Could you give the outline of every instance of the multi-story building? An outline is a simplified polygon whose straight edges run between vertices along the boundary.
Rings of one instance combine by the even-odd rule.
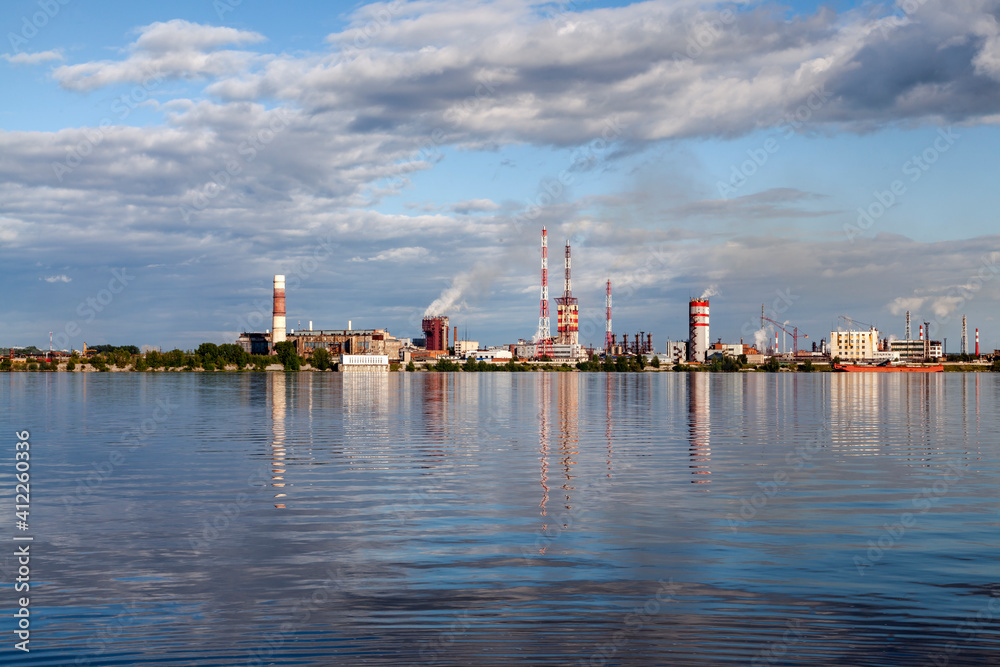
[[[876,358],[876,353],[879,349],[879,334],[876,329],[872,328],[867,331],[834,331],[830,333],[830,357],[838,357],[842,360],[849,361],[872,360]]]
[[[925,341],[921,340],[895,340],[889,342],[890,350],[898,355],[902,361],[923,361],[925,357]],[[942,341],[932,341],[929,342],[929,355],[931,360],[939,359],[943,356]]]
[[[465,358],[476,352],[479,348],[479,341],[456,340],[454,343],[455,355],[460,358]]]

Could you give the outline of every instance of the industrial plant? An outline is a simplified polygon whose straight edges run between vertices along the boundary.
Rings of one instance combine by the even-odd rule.
[[[421,338],[397,338],[385,329],[353,329],[349,320],[345,329],[314,329],[310,320],[307,329],[286,330],[286,288],[284,275],[274,275],[272,327],[264,332],[243,332],[236,341],[246,352],[256,355],[276,354],[279,344],[290,343],[297,355],[309,359],[320,349],[337,359],[337,369],[344,371],[388,371],[390,364],[416,361],[469,360],[504,363],[512,360],[565,363],[583,362],[601,356],[606,358],[631,357],[649,359],[655,356],[670,364],[700,365],[727,358],[739,359],[741,364],[758,365],[771,358],[787,362],[815,360],[886,365],[900,363],[937,362],[946,355],[944,343],[930,339],[928,321],[920,325],[917,339],[910,339],[910,312],[906,313],[905,337],[883,336],[875,326],[841,315],[847,330],[830,331],[829,338],[812,343],[812,350],[800,348],[800,340],[810,338],[796,326],[767,317],[762,304],[759,329],[754,334],[754,343],[710,342],[710,296],[716,293],[712,287],[687,302],[688,337],[681,341],[666,340],[660,350],[654,349],[653,333],[615,334],[612,324],[612,280],[605,281],[604,344],[600,349],[580,343],[581,305],[572,288],[572,247],[567,239],[564,248],[562,295],[554,299],[556,307],[556,333],[551,332],[548,272],[548,230],[542,226],[540,244],[540,293],[537,328],[530,340],[484,348],[477,341],[459,340],[458,327],[451,328],[449,315],[429,310],[421,320]],[[967,328],[964,316],[962,322],[962,355],[968,354]],[[975,356],[979,358],[979,329],[975,329]],[[781,334],[792,339],[791,351],[781,339]],[[774,331],[773,345],[768,330]]]

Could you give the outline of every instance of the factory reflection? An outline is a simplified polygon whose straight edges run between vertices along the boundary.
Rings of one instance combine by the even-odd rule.
[[[693,477],[691,482],[701,484],[709,483],[711,454],[710,441],[710,417],[711,413],[710,396],[710,383],[713,379],[708,373],[688,373],[688,414],[690,467]]]

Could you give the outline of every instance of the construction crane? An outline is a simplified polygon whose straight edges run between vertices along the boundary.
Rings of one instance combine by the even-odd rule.
[[[764,321],[769,322],[776,327],[793,338],[793,356],[797,355],[798,349],[798,338],[808,338],[808,335],[798,333],[798,328],[795,326],[791,332],[786,329],[782,324],[777,322],[770,318],[764,316],[762,308],[761,323],[761,328],[764,329]]]
[[[878,329],[875,325],[868,323],[859,321],[845,315],[840,315],[839,319],[844,321],[848,326],[856,326],[860,325],[866,327],[870,329]]]

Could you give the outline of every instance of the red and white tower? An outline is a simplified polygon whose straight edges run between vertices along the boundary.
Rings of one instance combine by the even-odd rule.
[[[613,345],[612,322],[612,290],[610,278],[606,284],[606,331],[605,350],[607,354],[611,354]]]
[[[536,336],[536,356],[540,357],[544,355],[551,356],[551,341],[547,265],[547,229],[543,226],[541,233],[541,287],[538,330]]]
[[[689,328],[688,361],[704,362],[709,345],[709,300],[699,298],[690,300],[689,307]]]
[[[978,328],[976,328],[975,333],[975,356],[978,358],[980,354],[979,347],[979,332]]]
[[[285,275],[274,275],[273,284],[273,306],[272,329],[271,341],[272,349],[275,344],[286,340],[286,321],[285,298]]]
[[[565,250],[565,267],[564,290],[563,296],[556,299],[557,305],[557,317],[558,343],[566,345],[578,345],[578,300],[572,296],[571,281],[571,247],[567,239]]]

